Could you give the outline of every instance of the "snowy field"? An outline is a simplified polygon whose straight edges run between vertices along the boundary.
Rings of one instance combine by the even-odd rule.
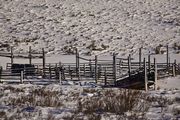
[[[61,120],[111,120],[147,120],[180,120],[180,84],[179,86],[180,75],[175,78],[169,78],[158,82],[158,91],[153,91],[151,90],[147,92],[141,91],[129,90],[114,88],[102,88],[97,86],[91,82],[70,82],[64,81],[62,85],[58,84],[41,85],[33,84],[0,84],[0,119],[3,120],[31,120]]]
[[[108,54],[115,51],[119,53],[119,55],[126,55],[130,53],[137,54],[139,48],[143,46],[146,50],[154,51],[157,46],[169,44],[171,46],[176,49],[180,49],[180,13],[179,15],[180,7],[180,0],[106,0],[0,0],[0,51],[9,51],[12,45],[17,52],[24,52],[28,51],[28,46],[32,46],[33,51],[40,51],[43,47],[49,54],[66,53],[74,52],[75,46],[79,49],[81,54]]]
[[[0,0],[0,52],[5,52],[10,51],[10,47],[13,46],[14,52],[28,53],[29,46],[32,46],[32,52],[40,52],[43,47],[47,53],[46,63],[75,63],[75,55],[62,55],[65,54],[73,54],[77,47],[79,52],[87,58],[94,58],[94,55],[100,55],[98,59],[112,60],[112,52],[120,53],[117,56],[126,58],[131,52],[134,61],[138,61],[138,49],[142,47],[143,58],[152,53],[151,61],[155,57],[158,62],[166,62],[166,45],[169,44],[170,62],[172,62],[176,59],[178,64],[180,61],[180,0]],[[180,76],[176,76],[158,80],[158,91],[151,90],[147,92],[143,91],[130,90],[114,88],[102,88],[91,81],[81,81],[77,82],[69,81],[63,81],[63,84],[55,82],[44,85],[44,82],[35,82],[24,84],[14,84],[0,83],[0,120],[90,120],[176,120],[180,120]],[[6,67],[6,62],[11,63],[9,58],[0,57],[0,66]],[[15,59],[15,63],[28,63],[28,60],[19,59]],[[32,60],[32,63],[42,63],[42,60]]]

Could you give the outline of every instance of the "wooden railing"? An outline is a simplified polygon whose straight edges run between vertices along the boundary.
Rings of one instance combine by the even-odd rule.
[[[168,60],[166,63],[156,63],[156,59],[155,58],[153,62],[151,61],[150,60],[150,56],[148,56],[148,60],[144,59],[144,61],[141,60],[141,54],[139,58],[140,58],[139,62],[133,60],[130,55],[126,58],[119,58],[114,54],[113,53],[112,60],[100,59],[96,56],[92,59],[88,59],[80,56],[77,50],[76,53],[76,61],[73,63],[46,63],[44,57],[43,63],[33,63],[29,62],[35,67],[29,68],[27,67],[19,69],[21,68],[12,69],[12,63],[7,63],[6,68],[5,70],[0,69],[0,80],[2,81],[6,81],[10,79],[15,79],[20,80],[21,83],[23,79],[30,78],[36,78],[53,79],[57,81],[66,80],[85,80],[89,79],[93,80],[98,84],[104,85],[107,86],[111,85],[112,86],[116,86],[120,85],[121,81],[128,81],[128,85],[131,82],[141,82],[141,84],[144,84],[146,90],[148,86],[148,85],[152,83],[156,85],[156,80],[165,77],[171,76],[175,76],[176,74],[180,74],[180,65],[175,62],[170,64]],[[82,60],[85,62],[80,62],[80,60]]]

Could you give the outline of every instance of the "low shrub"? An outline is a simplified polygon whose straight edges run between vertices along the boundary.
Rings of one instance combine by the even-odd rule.
[[[128,111],[130,111],[134,109],[138,104],[140,100],[142,97],[142,92],[140,91],[134,90],[120,89],[116,91],[109,89],[111,90],[106,90],[101,93],[103,95],[101,96],[97,96],[89,97],[84,99],[80,99],[78,102],[77,108],[79,112],[81,112],[85,114],[91,114],[91,115],[95,113],[99,114],[100,113],[106,113],[104,112],[111,113],[121,115]]]

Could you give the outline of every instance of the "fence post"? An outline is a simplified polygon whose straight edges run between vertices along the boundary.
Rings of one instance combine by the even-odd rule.
[[[49,64],[49,70],[50,80],[52,77],[51,68],[51,64]]]
[[[77,47],[76,50],[76,75],[78,78],[79,81],[80,79],[80,72],[79,59],[79,53]]]
[[[107,74],[106,67],[103,69],[105,69],[104,73],[105,71],[104,75],[105,81],[105,87],[107,84]]]
[[[55,65],[55,79],[57,80],[58,79],[57,74],[58,74],[58,70],[57,63]]]
[[[176,75],[175,64],[174,62],[172,65],[172,74],[174,78]]]
[[[75,55],[76,59],[76,78],[78,75],[78,51],[76,47],[76,57]]]
[[[116,85],[116,81],[117,77],[116,75],[117,75],[116,71],[117,72],[116,59],[116,55],[117,54],[113,53],[113,69],[114,81],[114,85]]]
[[[80,68],[79,59],[78,60],[78,80],[80,80],[81,76],[81,72]]]
[[[42,53],[43,65],[43,78],[45,78],[45,63],[46,65],[45,60],[45,52],[43,47],[42,49]]]
[[[59,64],[59,68],[63,66],[62,65],[60,61]]]
[[[72,76],[71,67],[69,64],[69,72],[70,78],[72,81]]]
[[[24,74],[23,79],[26,78],[26,74],[29,72],[28,69],[28,67],[27,69],[25,65],[24,64],[23,73]]]
[[[167,54],[166,57],[167,67],[167,71],[169,71],[169,48],[167,44],[166,48],[167,52],[166,50]]]
[[[151,68],[151,55],[149,53],[148,58],[148,68],[150,74]]]
[[[90,74],[89,78],[90,77],[93,77],[92,67],[91,60],[90,58],[89,62]]]
[[[178,65],[177,63],[177,68],[178,66],[177,71],[178,76],[180,73],[180,62]]]
[[[61,70],[62,68],[61,74],[62,80],[66,80],[65,71],[65,69],[62,65]]]
[[[37,72],[34,74],[37,74],[39,77],[39,72],[40,74],[39,70],[39,66],[38,64],[36,70],[37,68]]]
[[[147,74],[146,62],[146,58],[144,58],[144,77],[145,87],[145,91],[149,90],[148,89],[148,85]]]
[[[22,85],[24,77],[24,72],[25,71],[21,70],[20,77],[20,82]]]
[[[65,74],[63,72],[63,67],[61,63],[62,62],[59,62],[58,73],[58,77],[60,80],[59,75],[59,73],[61,73],[61,77],[60,75],[61,79],[62,81],[62,74],[64,74],[64,81],[65,79]]]
[[[142,65],[141,63],[142,57],[142,48],[139,48],[139,67],[143,66]]]
[[[2,71],[2,66],[0,66],[0,81],[1,83],[1,79]]]
[[[83,65],[84,69],[84,78],[86,74],[86,64]]]
[[[98,80],[101,76],[102,70],[102,66],[100,65],[98,65]]]
[[[95,81],[97,84],[97,80],[98,78],[97,73],[98,69],[96,68],[98,68],[97,64],[98,66],[97,54],[95,57]]]
[[[128,67],[129,79],[131,76],[131,55],[129,53],[128,60]]]
[[[122,60],[119,60],[119,77],[121,73],[121,68]]]
[[[177,72],[177,63],[175,58],[174,62],[175,68],[175,76]]]
[[[61,70],[59,68],[59,81],[60,85],[62,85],[62,81],[61,74]]]
[[[154,58],[154,89],[157,90],[157,67],[156,58]]]
[[[11,47],[11,67],[14,62],[14,58],[13,60],[14,57],[13,52],[13,47]]]
[[[29,63],[31,66],[32,62],[32,50],[30,45],[29,47]]]

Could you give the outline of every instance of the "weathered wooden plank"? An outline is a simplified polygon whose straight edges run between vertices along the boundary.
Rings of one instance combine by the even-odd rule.
[[[148,84],[147,73],[146,63],[146,59],[144,57],[144,79],[145,87],[145,91],[149,90],[148,89],[148,85],[147,87]]]

